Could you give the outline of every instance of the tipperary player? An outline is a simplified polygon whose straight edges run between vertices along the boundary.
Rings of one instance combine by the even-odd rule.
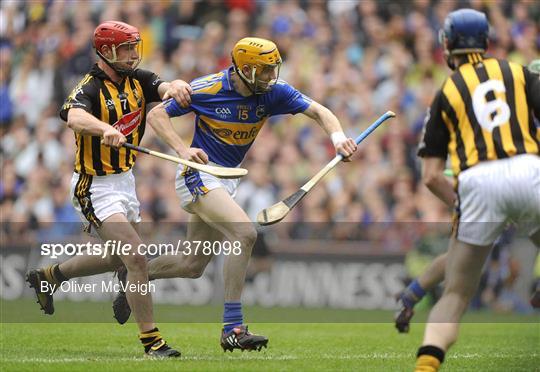
[[[353,140],[346,137],[336,116],[323,106],[307,97],[285,82],[278,79],[282,59],[276,45],[271,41],[259,38],[249,37],[238,41],[232,52],[232,66],[218,73],[196,79],[191,84],[193,92],[191,105],[187,108],[180,107],[173,99],[160,104],[149,113],[148,122],[182,158],[200,163],[210,163],[234,168],[240,164],[267,119],[273,115],[302,113],[317,122],[332,139],[336,151],[344,156],[346,161],[358,148]],[[259,350],[269,342],[266,337],[249,333],[243,321],[241,298],[248,263],[257,233],[248,216],[233,199],[238,180],[224,180],[180,166],[176,178],[176,189],[183,208],[191,214],[188,230],[188,240],[241,242],[241,254],[225,256],[224,269],[225,298],[221,344],[224,350]],[[179,277],[199,277],[212,257],[207,255],[185,255],[180,258],[168,255],[156,258],[149,263],[149,279]],[[172,128],[170,119],[190,112],[196,113],[194,140],[189,148],[185,146]],[[115,301],[116,318],[130,313],[126,302],[118,297]]]

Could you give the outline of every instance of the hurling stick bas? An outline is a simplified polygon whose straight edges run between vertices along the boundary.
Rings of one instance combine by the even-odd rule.
[[[223,167],[201,164],[152,150],[140,146],[136,146],[125,142],[123,146],[132,150],[144,153],[163,159],[187,166],[193,169],[213,175],[219,178],[231,179],[239,178],[247,175],[248,171],[243,168],[233,168]]]
[[[257,216],[257,222],[262,226],[274,224],[285,218],[290,211],[321,179],[343,159],[342,155],[338,155],[333,159],[322,169],[297,191],[285,199],[259,212]],[[380,117],[355,139],[356,144],[360,143],[380,125],[388,119],[396,116],[394,112],[388,111]]]
[[[337,156],[297,191],[283,200],[275,204],[268,208],[262,210],[257,217],[257,222],[261,225],[268,225],[276,223],[286,217],[290,210],[292,210],[315,185],[332,169],[342,160],[342,156]]]

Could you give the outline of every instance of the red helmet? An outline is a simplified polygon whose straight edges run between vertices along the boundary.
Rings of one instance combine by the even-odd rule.
[[[106,21],[97,26],[94,32],[94,38],[93,42],[96,49],[100,51],[102,46],[106,45],[110,47],[114,46],[117,47],[122,44],[127,43],[137,43],[140,39],[140,34],[137,28],[123,22],[115,21]]]
[[[94,32],[93,44],[97,54],[111,64],[119,61],[117,59],[117,50],[119,46],[126,44],[133,45],[138,49],[141,42],[139,30],[135,27],[123,22],[115,21],[106,21],[97,26]],[[113,57],[109,59],[104,57],[101,50],[102,46],[107,46],[112,50]],[[139,53],[139,63],[140,61],[141,53],[137,50]],[[137,67],[134,65],[133,69]]]

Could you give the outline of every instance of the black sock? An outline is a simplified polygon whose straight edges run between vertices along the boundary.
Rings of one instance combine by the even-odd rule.
[[[422,355],[429,355],[434,357],[440,361],[440,363],[443,363],[445,355],[445,353],[443,350],[436,346],[428,345],[426,345],[419,348],[417,353],[417,357],[421,356]]]

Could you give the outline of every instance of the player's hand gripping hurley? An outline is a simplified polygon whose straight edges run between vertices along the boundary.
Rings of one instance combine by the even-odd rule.
[[[245,176],[249,172],[243,168],[234,168],[214,166],[197,163],[177,157],[151,150],[144,147],[133,145],[129,143],[124,143],[123,146],[132,150],[133,150],[151,155],[167,160],[180,164],[182,164],[196,170],[207,173],[219,178],[231,179],[238,178]]]
[[[321,179],[343,159],[343,155],[339,154],[313,177],[297,191],[285,199],[259,212],[257,216],[257,222],[261,225],[269,225],[274,224],[282,220],[289,212]],[[380,117],[355,139],[356,144],[358,144],[362,141],[381,124],[388,119],[396,116],[394,112],[388,111]]]

